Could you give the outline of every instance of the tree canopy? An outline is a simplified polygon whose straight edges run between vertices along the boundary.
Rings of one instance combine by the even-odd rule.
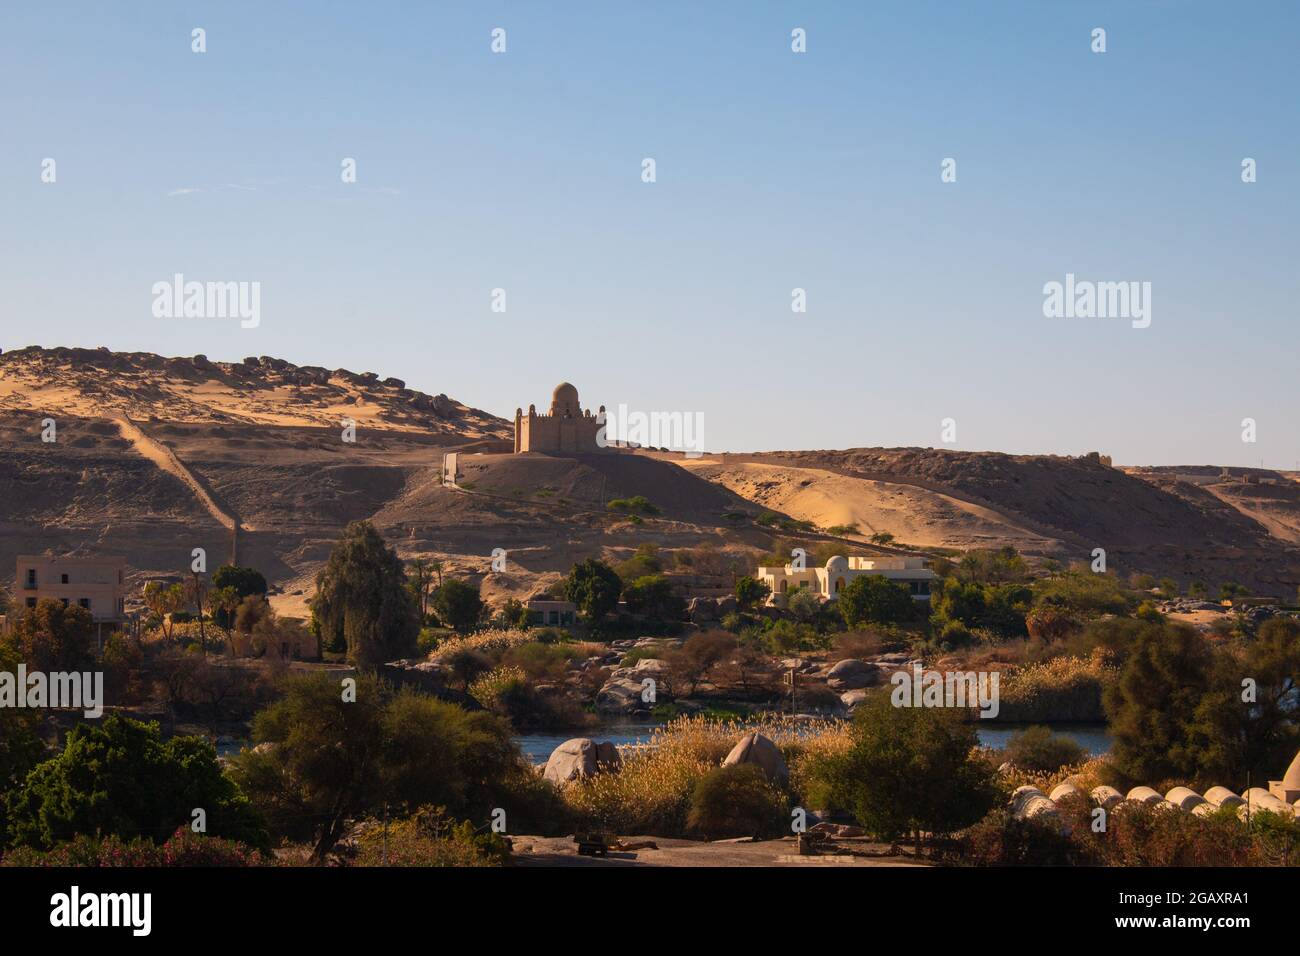
[[[384,662],[414,655],[420,624],[418,606],[406,583],[406,573],[402,562],[369,522],[351,522],[317,577],[312,609],[323,647],[330,650],[345,650],[349,661],[362,667],[374,667]]]
[[[212,743],[203,737],[176,737],[163,741],[158,723],[144,723],[113,714],[97,724],[80,723],[69,732],[63,751],[32,769],[22,786],[7,796],[9,826],[14,844],[45,849],[81,834],[113,835],[126,839],[145,837],[161,843],[183,825],[191,825],[195,808],[205,811],[207,834],[238,840],[262,849],[269,846],[266,832],[239,789],[223,774]]]
[[[591,623],[597,623],[616,607],[622,588],[622,581],[614,570],[598,559],[587,559],[573,567],[564,585],[564,592],[567,599],[573,602]]]

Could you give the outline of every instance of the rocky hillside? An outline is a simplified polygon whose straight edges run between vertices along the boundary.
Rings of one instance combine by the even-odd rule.
[[[295,365],[285,360],[266,356],[246,358],[240,363],[212,362],[202,355],[168,358],[149,353],[119,353],[101,349],[31,347],[0,354],[0,410],[35,411],[72,417],[100,417],[115,409],[137,420],[242,425],[337,427],[342,418],[350,418],[360,427],[427,433],[465,439],[506,439],[512,436],[510,423],[485,412],[462,405],[441,394],[433,396],[407,388],[402,380],[368,372]]]
[[[885,530],[901,541],[926,547],[988,547],[1009,544],[1025,552],[1067,561],[1088,559],[1093,548],[1105,548],[1111,568],[1170,576],[1184,585],[1199,579],[1211,587],[1230,579],[1289,600],[1300,582],[1300,552],[1296,548],[1300,519],[1300,487],[1286,475],[1264,472],[1270,485],[1246,484],[1241,481],[1201,486],[1178,480],[1175,471],[1134,474],[1105,465],[1098,457],[1027,456],[920,448],[861,448],[716,456],[686,466],[744,496],[822,526],[856,523],[864,535]]]

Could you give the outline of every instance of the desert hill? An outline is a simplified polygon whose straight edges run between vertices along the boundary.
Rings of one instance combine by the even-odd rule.
[[[532,594],[586,556],[623,557],[644,541],[669,549],[708,546],[746,561],[791,536],[823,541],[835,525],[851,550],[871,553],[870,534],[885,531],[907,546],[924,550],[1012,546],[1037,559],[1082,560],[1103,546],[1112,568],[1217,584],[1229,578],[1289,599],[1300,577],[1300,484],[1266,471],[1252,480],[1216,481],[1217,468],[1116,470],[1095,457],[1023,456],[913,448],[775,452],[698,458],[645,451],[582,455],[511,454],[509,422],[441,395],[431,397],[373,373],[327,370],[263,356],[233,363],[91,349],[25,349],[0,354],[0,582],[10,580],[16,553],[48,550],[126,554],[134,580],[186,570],[192,547],[204,547],[218,564],[237,548],[239,561],[260,567],[278,587],[280,607],[300,613],[312,579],[348,520],[371,519],[403,556],[441,559],[448,571],[485,575],[495,548],[509,551],[509,571],[485,579],[491,596]],[[644,495],[659,511],[638,523],[606,507],[612,499]],[[443,485],[443,457],[452,450],[460,455],[458,487]],[[57,442],[39,440],[46,416],[57,420]],[[817,532],[800,531],[763,513],[815,524]],[[342,441],[343,418],[356,421],[356,442]]]
[[[587,555],[629,553],[646,540],[671,548],[711,544],[720,550],[764,548],[771,536],[751,523],[736,527],[736,514],[750,503],[663,460],[636,454],[561,456],[509,454],[512,435],[508,422],[441,396],[428,397],[375,374],[301,367],[267,356],[237,364],[81,349],[25,349],[0,355],[0,553],[0,581],[10,581],[16,554],[37,551],[126,554],[135,581],[184,571],[193,547],[206,548],[214,564],[228,560],[236,546],[238,561],[257,566],[281,589],[280,608],[300,612],[313,578],[348,520],[370,519],[405,556],[441,559],[449,572],[485,573],[495,548],[509,549],[511,570],[490,582],[496,592],[526,596]],[[638,524],[605,508],[608,500],[647,495],[661,512]],[[460,453],[461,488],[443,486],[443,455]],[[57,422],[57,442],[41,442],[42,420],[50,416]],[[355,442],[343,442],[340,420],[356,421]]]
[[[110,410],[121,411],[133,419],[178,422],[338,428],[340,419],[351,418],[358,426],[452,436],[460,439],[512,437],[509,422],[452,401],[445,395],[431,396],[406,388],[403,381],[374,373],[296,365],[270,356],[249,357],[238,363],[212,362],[202,355],[170,359],[149,353],[117,353],[104,349],[30,347],[0,354],[0,410],[40,411],[75,417],[98,417]]]
[[[1231,579],[1290,600],[1300,579],[1300,486],[1285,475],[1259,471],[1270,484],[1249,484],[1240,479],[1199,485],[1180,479],[1184,469],[1128,471],[1107,466],[1097,457],[1027,456],[921,448],[859,449],[710,456],[682,465],[748,498],[820,526],[857,525],[862,535],[889,531],[898,541],[924,548],[967,548],[1011,545],[1025,553],[1065,561],[1088,560],[1094,547],[1105,548],[1110,568],[1172,577],[1184,586],[1198,578],[1211,587]]]

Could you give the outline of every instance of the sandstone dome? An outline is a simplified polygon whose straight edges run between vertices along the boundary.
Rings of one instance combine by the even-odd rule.
[[[842,555],[836,555],[827,560],[825,567],[828,573],[843,573],[847,572],[849,567],[847,558]]]
[[[579,398],[577,388],[568,382],[563,382],[556,386],[553,392],[551,407],[552,414],[565,415],[565,414],[576,415],[580,414]]]

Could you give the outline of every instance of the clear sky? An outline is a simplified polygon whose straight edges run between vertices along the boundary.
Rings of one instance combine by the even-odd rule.
[[[941,444],[940,420],[957,420],[957,448],[1071,454],[1100,449],[1120,462],[1294,466],[1300,455],[1296,358],[1300,327],[1300,4],[1155,2],[589,3],[199,2],[5,4],[0,32],[0,347],[74,345],[237,360],[251,354],[393,376],[507,417],[570,379],[587,405],[702,413],[711,451]],[[261,282],[261,325],[243,330],[236,319],[155,319],[151,285],[178,272],[193,280]],[[1066,277],[1152,283],[1150,328],[1121,319],[1044,318],[1043,285]],[[191,53],[192,28],[206,29],[207,53]],[[1242,158],[1256,159],[1258,182],[1241,182]],[[356,158],[358,182],[341,182],[343,158]],[[793,28],[807,30],[807,53],[790,51]],[[807,290],[807,313],[791,313],[794,287]],[[1106,28],[1106,53],[1091,52],[1092,28]],[[507,312],[491,312],[491,289],[505,288]],[[957,160],[957,182],[939,181],[944,158]],[[506,29],[506,54],[489,49],[494,27]],[[57,182],[41,183],[42,159],[56,160]],[[1240,440],[1245,417],[1257,420],[1257,443]],[[657,182],[641,182],[644,157],[656,160]]]

